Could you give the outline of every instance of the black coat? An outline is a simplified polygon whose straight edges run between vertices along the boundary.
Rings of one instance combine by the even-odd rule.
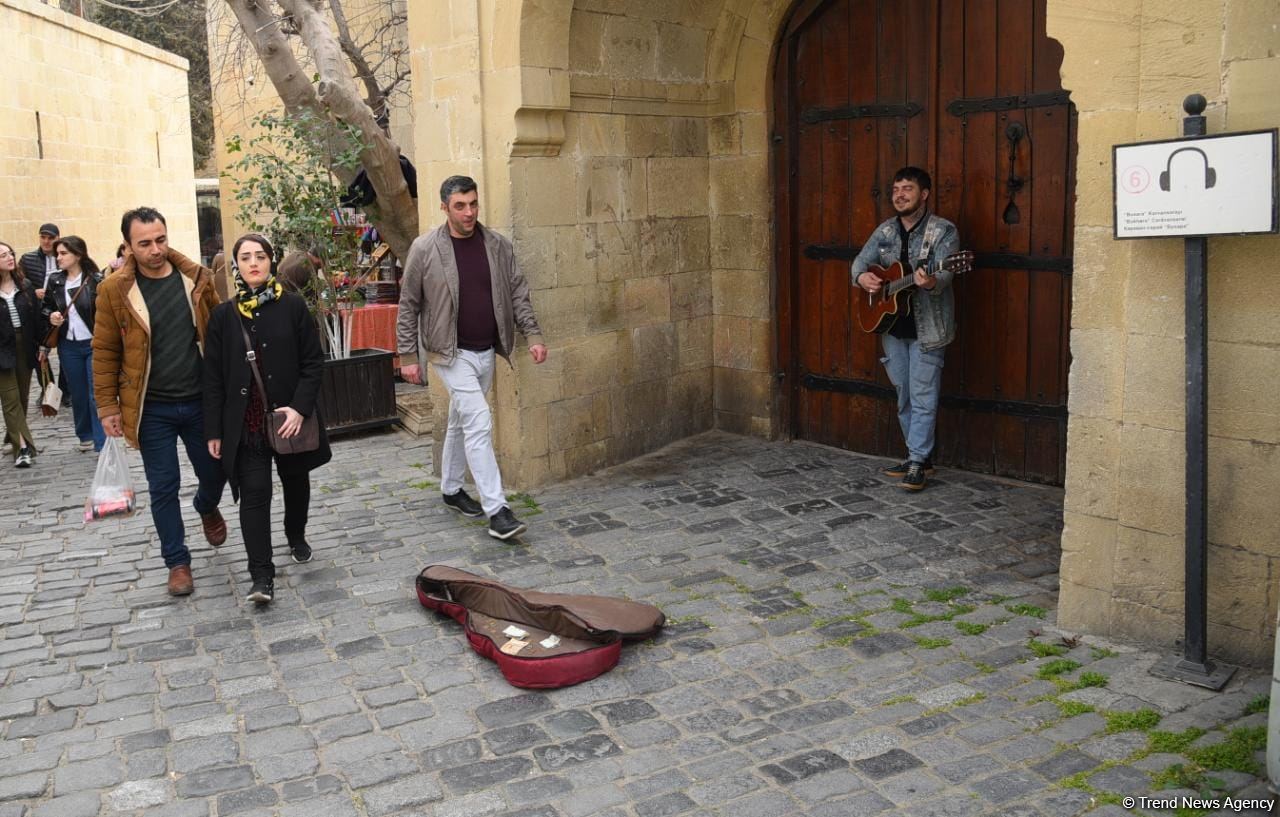
[[[35,290],[44,288],[47,274],[46,256],[39,248],[23,254],[19,262],[20,266],[26,278]]]
[[[41,309],[41,332],[38,340],[43,340],[52,328],[49,317],[53,312],[61,312],[65,319],[59,328],[58,337],[59,343],[66,339],[70,326],[66,285],[68,274],[64,271],[60,270],[49,275],[45,282],[45,291]],[[81,288],[88,287],[84,293],[77,289],[73,298],[78,312],[92,336],[95,324],[97,289],[103,277],[101,272],[91,273],[82,272]]]
[[[289,406],[305,417],[316,413],[324,359],[317,328],[302,297],[286,292],[280,300],[262,305],[253,320],[243,319],[232,300],[218,305],[211,314],[205,334],[203,414],[206,440],[222,440],[222,466],[237,491],[235,465],[251,389],[257,389],[247,357],[241,325],[248,331],[257,351],[259,368],[266,390],[269,410]],[[305,473],[330,461],[331,453],[321,416],[321,446],[315,451],[289,455],[274,455],[278,471],[282,474]]]
[[[20,331],[26,343],[27,363],[32,370],[36,367],[40,338],[39,331],[41,325],[39,305],[34,293],[34,288],[25,281],[15,296],[15,303],[17,307],[21,324]],[[8,371],[14,369],[17,361],[15,332],[8,307],[0,300],[0,371]]]

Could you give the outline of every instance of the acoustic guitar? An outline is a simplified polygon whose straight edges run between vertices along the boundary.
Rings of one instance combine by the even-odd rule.
[[[910,291],[916,287],[912,273],[907,272],[899,260],[887,268],[872,264],[865,271],[878,276],[884,283],[877,293],[862,291],[856,299],[857,322],[864,331],[870,333],[885,333],[892,327],[900,315],[908,314],[910,309]],[[972,268],[974,254],[968,250],[954,253],[942,262],[941,269],[960,275]],[[929,277],[936,277],[936,273],[926,272]]]

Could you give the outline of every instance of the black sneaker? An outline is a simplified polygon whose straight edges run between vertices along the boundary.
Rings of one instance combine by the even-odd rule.
[[[273,582],[269,580],[267,581],[254,581],[250,591],[246,599],[260,605],[269,604],[273,598]]]
[[[911,491],[919,491],[924,489],[927,483],[926,474],[926,463],[910,462],[907,471],[900,484],[902,488]]]
[[[313,556],[312,551],[308,543],[304,541],[294,545],[290,545],[292,562],[299,564],[310,562]]]
[[[483,517],[484,513],[482,506],[466,493],[464,489],[459,489],[455,494],[443,495],[443,502],[466,517],[475,518]]]
[[[526,530],[528,526],[515,518],[510,508],[504,506],[499,512],[490,518],[488,532],[490,536],[502,540],[506,540],[518,535]]]
[[[26,446],[22,446],[15,458],[15,467],[20,468],[29,468],[32,463],[32,459],[29,448]]]
[[[908,473],[912,464],[912,460],[906,460],[899,464],[888,466],[882,469],[881,473],[887,476],[899,478],[905,477]],[[926,477],[935,475],[935,469],[930,459],[926,459],[922,465]]]

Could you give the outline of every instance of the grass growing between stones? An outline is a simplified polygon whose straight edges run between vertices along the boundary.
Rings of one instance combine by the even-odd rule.
[[[1041,666],[1037,672],[1037,678],[1044,680],[1054,679],[1064,674],[1075,670],[1080,667],[1080,663],[1067,659],[1057,659],[1048,662]]]
[[[934,649],[949,646],[953,643],[949,639],[943,638],[914,637],[914,639],[919,646],[924,649]]]
[[[1095,708],[1091,705],[1075,701],[1065,701],[1054,698],[1050,698],[1059,708],[1065,718],[1069,718],[1095,711]]]
[[[1255,752],[1265,749],[1266,743],[1266,726],[1259,725],[1255,727],[1238,727],[1229,732],[1226,740],[1218,744],[1188,750],[1186,754],[1191,760],[1205,769],[1214,770],[1231,770],[1258,776],[1261,770],[1254,756]]]
[[[930,601],[939,602],[951,602],[968,594],[971,592],[969,588],[961,586],[951,587],[952,588],[927,590],[924,593],[925,598]]]
[[[429,479],[425,479],[408,483],[409,487],[419,490],[424,490],[436,488],[439,484]]]
[[[522,515],[527,516],[532,516],[544,513],[538,502],[526,492],[518,492],[513,494],[508,495],[507,498],[510,503],[517,504],[522,508]]]
[[[1246,715],[1268,712],[1270,705],[1270,695],[1259,695],[1250,701],[1243,710],[1243,714]]]
[[[948,604],[949,608],[946,612],[934,614],[925,614],[914,610],[914,602],[900,597],[894,599],[890,608],[892,611],[912,617],[897,626],[903,629],[913,628],[924,624],[942,621],[951,621],[957,616],[966,614],[974,611],[976,607],[972,605],[955,603],[951,598],[962,590],[961,594],[969,592],[966,588],[952,588],[948,590],[925,591],[930,601]]]
[[[1098,773],[1119,765],[1120,761],[1110,760],[1103,762],[1100,766],[1094,769],[1081,772],[1062,779],[1057,785],[1062,788],[1074,788],[1085,792],[1093,798],[1095,806],[1112,805],[1120,805],[1124,799],[1120,794],[1101,790],[1092,786],[1087,782],[1088,778]]]
[[[978,623],[962,621],[958,621],[953,623],[958,631],[965,635],[972,636],[980,635],[988,629],[988,625]]]
[[[1044,619],[1046,615],[1046,609],[1037,606],[1023,603],[1021,604],[1005,605],[1005,609],[1016,615],[1023,615],[1040,619]]]
[[[1197,727],[1192,727],[1182,732],[1153,731],[1149,735],[1149,741],[1146,750],[1147,754],[1165,753],[1170,754],[1183,754],[1191,744],[1206,733],[1204,729]]]
[[[1033,638],[1028,641],[1028,646],[1035,655],[1042,658],[1054,656],[1054,657],[1064,655],[1068,651],[1066,646],[1049,644]]]
[[[1152,709],[1142,709],[1135,711],[1108,711],[1103,713],[1107,724],[1105,732],[1111,734],[1127,731],[1140,731],[1147,732],[1160,723],[1161,715]]]
[[[1060,694],[1086,688],[1104,688],[1109,684],[1108,676],[1092,671],[1085,671],[1074,681],[1059,677],[1055,677],[1051,679],[1058,689]]]

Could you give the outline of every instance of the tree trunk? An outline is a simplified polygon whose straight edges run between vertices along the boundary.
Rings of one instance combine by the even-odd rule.
[[[261,60],[268,76],[288,111],[310,110],[324,119],[331,117],[359,129],[365,145],[359,156],[378,199],[365,209],[382,238],[402,261],[407,258],[410,245],[417,235],[418,222],[416,204],[410,195],[399,164],[400,149],[380,128],[351,78],[351,70],[326,19],[316,6],[306,0],[279,0],[281,6],[293,19],[314,62],[321,81],[314,87],[306,71],[295,57],[278,23],[278,18],[263,0],[226,0]],[[346,185],[357,175],[346,168],[332,167],[332,172]]]

